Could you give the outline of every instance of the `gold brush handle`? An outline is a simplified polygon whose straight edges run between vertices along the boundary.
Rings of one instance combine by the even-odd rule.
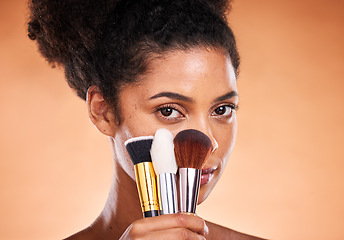
[[[142,211],[144,213],[146,212],[159,211],[158,197],[157,190],[156,176],[153,167],[152,162],[143,162],[135,165],[135,172],[138,191],[141,203]]]

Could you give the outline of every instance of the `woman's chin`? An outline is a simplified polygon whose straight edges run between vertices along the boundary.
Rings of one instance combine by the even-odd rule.
[[[213,188],[214,187],[209,184],[211,183],[206,183],[208,184],[201,185],[199,192],[198,202],[197,203],[198,205],[204,202],[207,198],[211,192]]]
[[[204,170],[202,171],[201,182],[200,187],[198,200],[198,204],[200,204],[206,200],[209,195],[212,191],[219,179],[221,174],[220,173],[219,169],[214,169],[216,170]]]

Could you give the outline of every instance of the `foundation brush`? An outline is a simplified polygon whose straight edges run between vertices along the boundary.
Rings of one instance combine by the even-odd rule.
[[[157,190],[156,180],[156,176],[154,171],[150,154],[150,151],[153,139],[153,136],[144,136],[142,137],[137,137],[129,139],[125,143],[126,148],[133,163],[134,164],[137,186],[143,214],[144,217],[153,217],[159,215],[159,210]]]
[[[177,195],[176,178],[177,166],[174,153],[173,135],[169,130],[165,129],[158,129],[155,134],[151,149],[151,156],[155,173],[157,174],[158,190],[159,204],[161,209],[160,211],[161,215],[167,214],[178,213],[178,202]]]
[[[179,209],[181,213],[195,214],[197,204],[200,185],[201,174],[201,170],[207,158],[210,154],[213,148],[212,143],[209,137],[203,133],[197,130],[192,129],[188,129],[180,132],[175,136],[174,141],[175,155],[177,164],[179,168]]]

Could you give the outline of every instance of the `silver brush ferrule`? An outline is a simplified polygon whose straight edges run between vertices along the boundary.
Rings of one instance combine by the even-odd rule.
[[[183,213],[191,213],[195,214],[196,212],[196,208],[198,200],[198,196],[199,192],[201,176],[201,171],[200,169],[188,168],[179,168],[179,204],[180,212]]]
[[[178,213],[178,204],[177,195],[176,178],[176,174],[172,173],[162,173],[158,175],[158,188],[159,188],[158,192],[161,211],[161,215],[168,214]]]

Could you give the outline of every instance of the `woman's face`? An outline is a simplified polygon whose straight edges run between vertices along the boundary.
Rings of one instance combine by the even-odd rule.
[[[179,132],[186,129],[196,129],[204,133],[212,140],[214,149],[202,170],[202,177],[199,198],[199,203],[204,201],[220,178],[233,147],[235,139],[237,122],[235,109],[238,103],[237,85],[233,67],[229,58],[220,51],[201,49],[193,49],[188,51],[176,51],[165,54],[163,58],[156,58],[150,65],[150,69],[138,83],[130,84],[123,88],[120,94],[120,102],[122,121],[121,125],[116,127],[113,138],[114,144],[114,154],[119,164],[130,177],[135,179],[133,165],[124,146],[124,142],[129,138],[141,136],[154,135],[157,129],[162,128],[169,129],[175,135]]]

